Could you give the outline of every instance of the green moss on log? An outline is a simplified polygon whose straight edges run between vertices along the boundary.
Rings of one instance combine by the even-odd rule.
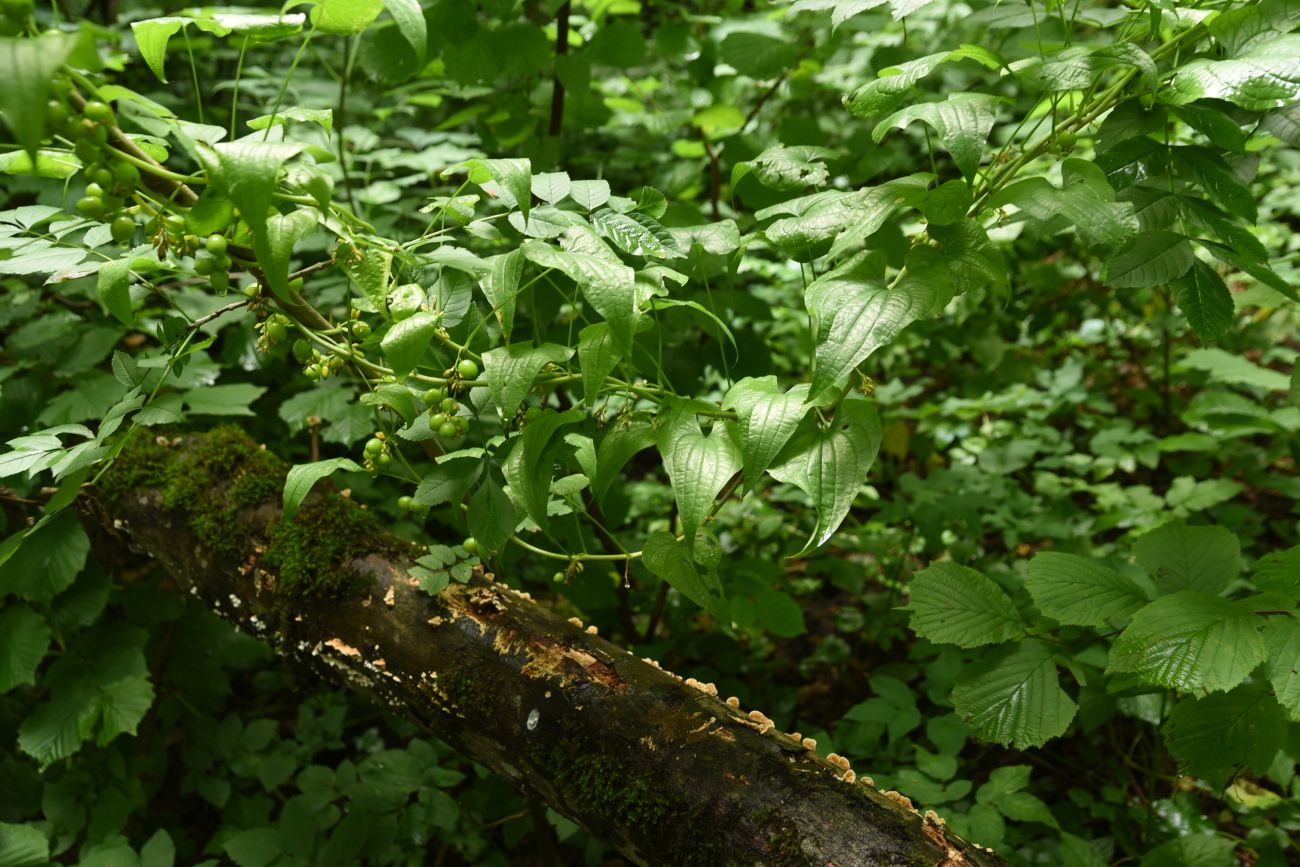
[[[220,426],[206,433],[186,435],[186,446],[177,452],[147,436],[135,434],[99,483],[100,495],[109,508],[130,493],[146,490],[160,491],[164,509],[183,511],[194,536],[209,550],[225,558],[242,561],[251,551],[248,529],[255,522],[249,510],[264,506],[279,509],[288,466],[232,426]],[[363,591],[370,581],[352,566],[355,560],[368,554],[406,553],[378,549],[383,527],[376,518],[342,498],[327,495],[305,504],[292,521],[274,520],[267,525],[262,566],[278,570],[282,594],[352,596]]]

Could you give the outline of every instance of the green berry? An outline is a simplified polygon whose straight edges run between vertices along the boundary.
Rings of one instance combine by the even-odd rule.
[[[459,433],[459,427],[451,420],[442,423],[438,429],[438,435],[445,439],[454,439]]]
[[[275,320],[271,320],[266,327],[266,334],[270,341],[274,343],[279,343],[285,340],[287,336],[287,329],[284,324]]]
[[[115,182],[115,178],[112,171],[106,166],[98,165],[91,169],[88,173],[88,177],[95,183],[104,188],[111,188]]]
[[[55,98],[62,100],[66,100],[69,96],[72,88],[71,81],[65,77],[57,77],[50,82],[50,89]]]
[[[76,209],[82,214],[88,218],[93,219],[98,219],[104,215],[105,211],[105,206],[102,198],[95,196],[85,196],[76,202]]]
[[[446,413],[439,411],[430,414],[429,419],[430,427],[435,430],[439,429],[444,424],[450,420],[449,416]]]
[[[56,100],[49,100],[46,109],[46,120],[49,127],[56,129],[61,128],[70,115],[67,106],[62,101]]]
[[[455,413],[459,407],[458,401],[455,398],[447,397],[441,400],[439,404],[441,410],[449,415]]]
[[[431,406],[439,403],[445,398],[446,394],[445,390],[440,388],[433,388],[426,391],[423,396],[423,400],[426,404]]]
[[[472,555],[477,553],[479,549],[479,545],[477,541],[474,537],[468,537],[463,540],[461,547],[468,553]]]
[[[194,266],[195,273],[204,276],[210,275],[217,269],[215,268],[216,262],[211,258],[202,258],[196,260]]]
[[[371,326],[365,321],[358,320],[352,324],[352,332],[354,336],[360,339],[365,339],[371,332]]]
[[[479,369],[476,363],[470,359],[463,359],[458,362],[456,368],[457,372],[463,379],[472,380],[478,377]]]
[[[113,114],[111,107],[105,103],[99,100],[92,100],[87,102],[83,110],[83,113],[85,117],[97,123],[102,123],[111,121]]]
[[[115,164],[112,169],[112,174],[116,183],[124,188],[131,189],[138,187],[140,183],[140,174],[138,169],[130,163],[122,161]]]
[[[365,456],[373,458],[384,451],[384,442],[377,438],[372,437],[365,443],[364,450]]]
[[[400,509],[404,511],[410,511],[413,505],[413,498],[407,495],[403,495],[397,499],[397,504]]]
[[[228,242],[225,236],[220,234],[211,234],[205,240],[204,245],[206,250],[215,256],[219,256],[225,253],[228,247]]]
[[[308,341],[300,338],[293,345],[292,350],[295,358],[299,363],[306,364],[312,359],[312,347]]]
[[[116,243],[123,244],[128,243],[134,235],[136,228],[136,223],[130,216],[120,215],[112,221],[110,228],[111,236]]]
[[[565,579],[565,573],[557,571],[553,574],[552,579],[554,583],[563,583]]]
[[[86,197],[103,198],[104,194],[103,188],[99,183],[92,181],[86,185],[84,194]]]
[[[391,456],[387,453],[380,453],[374,460],[377,466],[384,468],[390,465],[392,460]]]
[[[216,271],[209,277],[212,288],[219,294],[225,294],[229,288],[229,276],[227,272],[223,271]]]

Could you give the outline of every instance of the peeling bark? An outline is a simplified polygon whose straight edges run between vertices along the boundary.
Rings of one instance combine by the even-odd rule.
[[[239,544],[216,551],[195,527],[206,506],[179,504],[163,490],[166,472],[189,473],[205,437],[152,447],[146,474],[125,466],[106,475],[107,487],[84,498],[83,516],[101,563],[121,562],[138,551],[156,559],[185,591],[228,620],[332,681],[348,685],[429,730],[605,840],[636,863],[651,865],[999,865],[1002,859],[950,834],[931,814],[922,818],[900,794],[880,792],[837,755],[828,760],[776,728],[763,714],[721,700],[711,686],[667,672],[548,610],[487,574],[428,597],[408,573],[418,549],[380,530],[369,553],[339,565],[362,579],[347,585],[349,595],[287,593],[278,571],[262,563],[282,515],[276,497],[238,507],[229,531]],[[207,495],[221,504],[244,468],[227,454]],[[324,501],[341,496],[323,485],[311,495],[295,521],[308,521]],[[263,473],[268,456],[248,443],[247,456]]]

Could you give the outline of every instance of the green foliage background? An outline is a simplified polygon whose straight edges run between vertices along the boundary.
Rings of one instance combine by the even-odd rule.
[[[1300,860],[1300,655],[1295,294],[1300,206],[1300,3],[798,1],[793,3],[461,0],[327,0],[278,10],[5,0],[0,28],[0,293],[0,479],[0,745],[0,864],[517,864],[540,848],[575,864],[619,863],[601,843],[411,727],[338,691],[304,690],[267,649],[167,591],[164,575],[110,574],[91,557],[73,502],[130,440],[231,418],[296,465],[283,494],[288,513],[327,475],[428,552],[414,572],[433,593],[485,561],[520,589],[797,730],[1017,864],[1282,865]]]

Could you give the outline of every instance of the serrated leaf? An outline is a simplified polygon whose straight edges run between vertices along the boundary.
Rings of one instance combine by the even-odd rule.
[[[71,584],[83,566],[90,549],[89,541],[73,510],[67,509],[26,533],[16,551],[0,564],[0,599],[9,594],[40,603],[47,603]]]
[[[1166,230],[1156,230],[1138,235],[1108,262],[1106,284],[1121,288],[1139,288],[1166,285],[1187,274],[1196,261],[1189,242],[1182,234]]]
[[[187,390],[181,394],[187,412],[194,415],[235,416],[252,416],[251,404],[267,391],[266,387],[243,383],[208,386]]]
[[[670,532],[661,531],[650,534],[643,546],[642,561],[647,569],[722,622],[729,622],[729,612],[723,587],[716,571],[701,566],[694,561],[687,545],[678,541]]]
[[[1024,749],[1039,746],[1065,733],[1076,712],[1076,705],[1061,688],[1051,647],[1041,641],[1028,640],[998,650],[964,669],[958,677],[952,695],[955,710],[969,728],[983,740]]]
[[[758,378],[747,377],[735,383],[724,398],[722,405],[724,409],[735,410],[739,419],[746,490],[753,490],[761,480],[761,476],[789,441],[808,409],[805,401],[808,391],[807,385],[796,386],[785,393],[780,390],[775,375]]]
[[[681,255],[673,235],[654,218],[640,211],[620,213],[607,208],[602,208],[591,215],[591,222],[603,236],[608,238],[624,251],[634,255],[667,258]]]
[[[608,323],[600,322],[585,327],[579,334],[579,342],[577,351],[584,392],[584,404],[594,405],[604,381],[612,372],[622,358],[622,354],[616,350]]]
[[[1144,683],[1197,694],[1229,690],[1241,683],[1267,656],[1261,632],[1262,622],[1248,605],[1195,591],[1182,591],[1161,597],[1136,613],[1131,623],[1117,639],[1111,650],[1109,672],[1132,672]]]
[[[708,436],[704,434],[691,404],[685,403],[675,406],[659,437],[659,447],[678,508],[680,524],[688,549],[693,549],[696,532],[717,496],[742,466],[741,452],[734,439],[734,423],[718,422]]]
[[[514,530],[516,522],[513,504],[502,488],[489,475],[471,498],[468,515],[469,530],[480,546],[481,556],[485,559],[502,551]]]
[[[1177,514],[1184,514],[1188,512],[1203,511],[1233,498],[1244,489],[1242,485],[1227,479],[1211,479],[1197,480],[1189,476],[1181,476],[1173,480],[1165,497],[1167,505]]]
[[[481,461],[470,458],[460,458],[437,464],[424,475],[413,496],[414,502],[427,506],[434,506],[446,503],[459,503],[481,474],[483,465]]]
[[[803,556],[826,543],[846,516],[878,453],[882,437],[880,421],[875,410],[866,400],[849,398],[841,403],[826,429],[822,430],[811,420],[804,422],[801,432],[792,439],[768,471],[777,480],[793,484],[811,497],[817,512],[817,520],[812,534],[802,550],[793,556]]]
[[[496,348],[483,354],[484,376],[488,383],[492,400],[506,420],[512,418],[541,370],[548,364],[561,364],[573,355],[574,349],[550,343],[536,347],[518,344]]]
[[[942,144],[967,179],[973,179],[983,153],[984,147],[995,120],[994,109],[998,99],[990,95],[974,93],[951,94],[946,101],[915,103],[896,112],[879,123],[873,131],[873,140],[879,143],[892,128],[904,129],[914,121],[918,120],[934,128]]]
[[[1300,622],[1294,617],[1277,617],[1268,619],[1264,626],[1264,639],[1268,652],[1267,675],[1274,688],[1276,700],[1288,713],[1292,721],[1300,722]]]
[[[285,521],[291,521],[313,486],[320,480],[339,470],[358,473],[363,468],[349,458],[332,458],[311,463],[296,465],[290,468],[287,474],[283,491],[283,517]]]
[[[49,862],[50,858],[49,843],[45,832],[33,825],[0,822],[0,863],[10,867],[38,867]]]
[[[1040,552],[1029,562],[1026,586],[1039,609],[1062,624],[1101,627],[1113,618],[1127,617],[1150,601],[1137,585],[1113,570],[1103,566],[1088,558],[1057,552]]]
[[[313,123],[323,128],[328,136],[332,133],[333,115],[333,109],[313,109],[296,106],[280,108],[275,114],[256,117],[247,121],[247,126],[254,130],[263,130],[273,126],[284,126],[291,122],[308,123]]]
[[[561,413],[545,408],[540,414],[528,422],[503,467],[504,474],[517,500],[524,508],[525,513],[545,532],[549,526],[547,507],[553,473],[551,457],[563,441],[554,437],[562,427],[582,421],[585,416],[581,410],[576,409]]]
[[[635,284],[635,273],[630,267],[596,254],[561,250],[541,241],[531,240],[521,245],[526,257],[542,267],[559,270],[575,282],[585,298],[609,325],[617,349],[624,354],[630,352],[637,314],[637,300]]]
[[[724,220],[704,225],[670,229],[680,249],[691,251],[698,245],[706,254],[725,255],[733,252],[740,248],[742,241],[737,225],[734,220]]]
[[[18,686],[35,684],[35,672],[47,654],[52,633],[44,618],[27,605],[15,605],[0,613],[0,635],[4,635],[4,641],[0,643],[0,695]]]
[[[1300,545],[1290,549],[1271,553],[1259,559],[1255,564],[1252,580],[1260,590],[1286,592],[1300,594]]]
[[[601,440],[596,451],[595,473],[590,480],[592,493],[598,502],[603,502],[606,493],[628,461],[638,453],[656,444],[657,434],[652,426],[643,422],[633,422],[624,426],[614,426]]]
[[[273,251],[268,230],[268,213],[271,209],[279,173],[286,162],[300,152],[301,146],[289,143],[246,140],[213,144],[215,159],[209,154],[206,164],[209,174],[240,211],[253,236],[253,246],[259,260],[265,262],[287,262],[287,257],[280,245],[285,234],[277,229],[276,238],[277,247]],[[266,279],[274,293],[282,300],[288,300],[288,283],[287,268],[267,267]],[[295,228],[297,222],[280,228]]]
[[[794,146],[780,145],[768,148],[752,159],[735,164],[732,173],[733,186],[748,173],[753,172],[757,180],[764,185],[779,190],[792,190],[824,185],[830,176],[823,161],[836,155],[835,151],[828,148],[804,145]]]
[[[1199,260],[1195,260],[1191,269],[1182,277],[1173,283],[1179,305],[1201,342],[1206,344],[1215,342],[1232,327],[1236,316],[1235,306],[1231,294],[1223,280],[1210,266]]]
[[[400,415],[404,424],[411,424],[419,413],[414,396],[406,385],[394,383],[384,383],[377,386],[373,391],[362,394],[360,400],[363,405],[372,406],[388,407]]]
[[[1268,769],[1278,751],[1285,746],[1287,721],[1274,698],[1254,684],[1220,694],[1177,702],[1163,730],[1169,751],[1178,762],[1180,772],[1200,777],[1217,788],[1223,786],[1239,771],[1246,767],[1262,772]]]
[[[910,626],[920,636],[938,644],[954,644],[967,648],[1000,643],[1021,637],[1024,633],[1022,622],[1014,604],[1001,588],[976,570],[948,561],[940,561],[915,574],[908,585],[909,602],[903,609],[911,611]]]
[[[1144,535],[1134,544],[1133,551],[1138,562],[1149,571],[1157,587],[1163,592],[1191,590],[1212,594],[1222,593],[1241,571],[1240,544],[1235,535],[1225,528],[1217,526],[1190,526],[1181,521],[1172,521]]]
[[[440,318],[434,314],[421,310],[402,320],[395,322],[381,340],[381,347],[396,377],[403,378],[413,370],[424,357],[441,322]]]

